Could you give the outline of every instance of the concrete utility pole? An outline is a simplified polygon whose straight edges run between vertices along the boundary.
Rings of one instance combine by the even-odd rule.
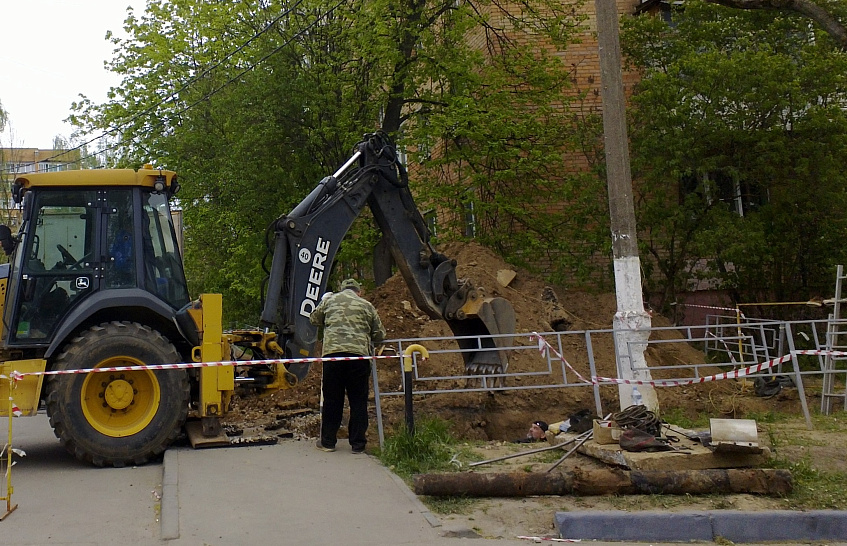
[[[651,317],[644,310],[638,250],[625,113],[625,100],[622,77],[618,14],[615,0],[595,0],[601,81],[601,96],[603,108],[604,136],[610,210],[617,308],[613,323],[619,378],[650,381],[651,377],[644,355],[651,326]],[[655,412],[659,407],[654,387],[638,385],[638,390],[642,396],[643,404]],[[622,410],[632,404],[633,386],[621,384],[618,390]]]

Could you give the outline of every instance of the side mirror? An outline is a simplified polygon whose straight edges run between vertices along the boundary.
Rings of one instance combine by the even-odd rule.
[[[0,245],[7,256],[12,254],[14,251],[17,243],[12,236],[11,230],[8,226],[4,225],[0,225]]]

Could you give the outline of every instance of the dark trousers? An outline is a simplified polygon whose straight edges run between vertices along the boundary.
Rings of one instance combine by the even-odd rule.
[[[367,403],[369,391],[370,359],[365,356],[356,360],[323,362],[323,402],[321,426],[321,443],[326,447],[335,447],[337,440],[337,433],[342,421],[345,392],[349,402],[350,410],[350,417],[348,425],[349,441],[354,450],[364,449],[367,441],[366,436],[368,425]],[[324,356],[334,357],[345,356],[361,357],[350,353],[332,353]]]

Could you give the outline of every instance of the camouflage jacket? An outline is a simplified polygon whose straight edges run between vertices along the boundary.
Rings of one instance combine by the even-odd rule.
[[[385,338],[386,332],[374,306],[369,302],[359,296],[353,291],[348,289],[331,295],[323,299],[311,314],[310,319],[311,324],[323,328],[323,340],[322,355],[341,352],[345,352],[362,355],[371,355],[371,343],[378,343]]]

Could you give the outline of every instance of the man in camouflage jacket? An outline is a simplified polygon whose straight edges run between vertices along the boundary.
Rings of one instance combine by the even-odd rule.
[[[368,425],[367,403],[369,391],[370,361],[373,346],[385,338],[386,332],[374,306],[360,296],[362,286],[352,278],[341,282],[341,291],[324,297],[310,316],[310,323],[323,329],[322,355],[326,357],[361,357],[350,360],[329,361],[323,363],[323,401],[320,437],[315,447],[323,451],[334,451],[337,441],[337,433],[342,421],[345,392],[350,406],[350,417],[348,425],[349,441],[354,453],[360,453],[365,450]]]

